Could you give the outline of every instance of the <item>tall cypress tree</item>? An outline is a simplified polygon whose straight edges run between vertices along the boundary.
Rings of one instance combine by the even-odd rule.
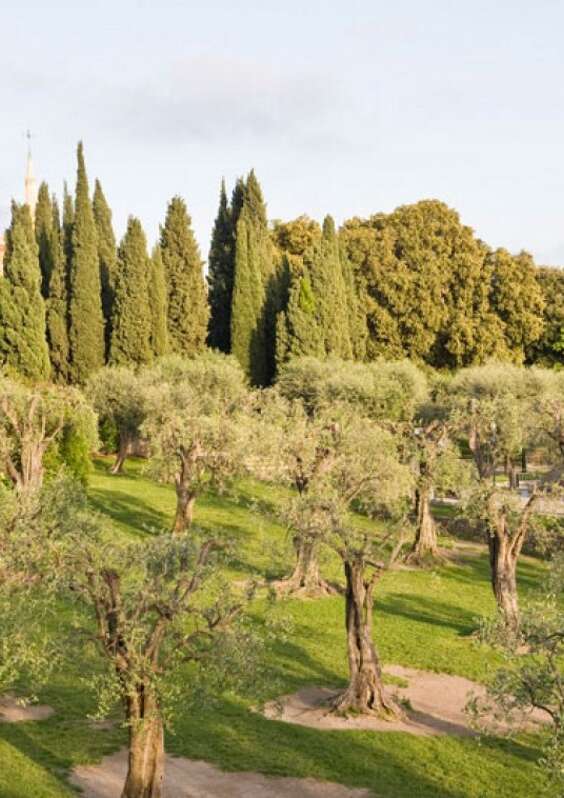
[[[114,295],[117,266],[117,258],[116,241],[112,223],[112,213],[104,195],[100,181],[96,179],[92,204],[97,233],[98,253],[100,268],[102,307],[104,316],[106,352],[108,354],[110,345]]]
[[[325,353],[350,360],[352,354],[347,308],[346,288],[342,268],[337,237],[333,219],[328,214],[323,221],[322,238],[319,246],[315,248],[310,267],[312,289],[316,298],[318,323],[323,332]]]
[[[325,356],[324,332],[319,323],[318,318],[317,298],[313,292],[308,270],[304,267],[293,271],[290,282],[288,302],[285,311],[279,312],[277,319],[276,340],[276,359],[278,368],[293,357],[310,356],[321,358]]]
[[[49,284],[49,296],[46,303],[46,316],[47,338],[54,380],[63,383],[68,382],[69,372],[68,306],[68,267],[64,244],[64,227],[61,229],[58,204],[53,196],[52,203],[52,222],[50,240],[50,253],[52,268]],[[69,211],[68,202],[68,193],[65,199],[67,219],[69,225],[68,216]]]
[[[78,162],[74,220],[72,235],[72,251],[70,276],[69,335],[71,358],[70,376],[72,381],[79,384],[84,383],[90,374],[104,365],[104,323],[101,300],[101,288],[96,229],[93,212],[89,196],[88,183],[85,166],[82,142],[78,145],[77,156]]]
[[[191,227],[191,220],[184,202],[179,196],[173,198],[169,204],[164,225],[161,230],[161,249],[167,287],[167,317],[169,345],[172,351],[185,355],[192,355],[203,350],[206,342],[209,313],[200,252]]]
[[[128,221],[127,229],[118,251],[118,265],[113,306],[112,333],[110,348],[110,362],[115,365],[142,364],[150,362],[153,357],[150,346],[151,324],[151,314],[148,295],[149,261],[145,234],[139,220],[131,216]]]
[[[35,233],[38,246],[40,267],[42,279],[41,286],[41,291],[44,298],[47,298],[49,290],[49,282],[51,273],[53,266],[51,258],[51,231],[52,227],[53,211],[48,187],[46,183],[42,182],[39,188],[37,202],[35,210]]]
[[[207,279],[209,287],[208,296],[210,308],[210,315],[208,337],[209,345],[226,353],[230,353],[231,345],[231,305],[233,289],[234,261],[234,234],[231,211],[228,203],[224,180],[222,180],[220,194],[219,208],[214,224],[209,255],[209,266]]]
[[[156,245],[153,250],[150,265],[149,291],[151,318],[150,346],[154,357],[160,357],[168,351],[167,317],[166,313],[167,301],[167,291],[160,245]]]
[[[276,276],[275,272],[273,246],[268,232],[266,209],[261,189],[255,174],[252,170],[246,181],[242,205],[236,227],[235,266],[231,322],[231,350],[253,382],[258,385],[266,385],[273,378],[275,364],[275,332],[277,307],[274,301]]]
[[[4,279],[0,281],[0,360],[5,367],[17,374],[35,380],[48,378],[50,367],[45,328],[45,304],[40,292],[41,278],[37,246],[29,206],[13,204],[11,225],[6,235],[6,250],[4,262]]]

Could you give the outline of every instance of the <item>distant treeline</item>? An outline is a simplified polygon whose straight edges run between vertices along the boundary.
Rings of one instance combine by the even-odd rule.
[[[123,239],[117,246],[110,209],[98,180],[90,196],[82,147],[79,143],[76,190],[73,198],[65,187],[62,210],[44,182],[40,187],[34,221],[27,206],[13,204],[4,260],[4,279],[0,279],[0,360],[5,369],[30,378],[80,384],[104,364],[146,364],[169,351],[191,356],[208,346],[236,356],[255,385],[269,385],[281,365],[296,356],[335,356],[347,360],[399,359],[405,357],[442,370],[482,363],[489,359],[549,365],[564,363],[564,270],[536,266],[530,254],[491,249],[462,224],[456,212],[437,200],[427,200],[366,219],[353,218],[337,230],[330,215],[320,224],[304,215],[290,222],[268,221],[265,202],[255,172],[237,181],[230,198],[222,181],[218,213],[213,227],[206,287],[201,256],[184,200],[175,196],[169,204],[160,238],[150,254],[140,220],[130,216]]]

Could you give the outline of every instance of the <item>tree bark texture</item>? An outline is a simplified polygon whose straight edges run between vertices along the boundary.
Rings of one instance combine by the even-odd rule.
[[[384,687],[380,661],[372,636],[373,588],[375,580],[364,580],[364,564],[360,561],[345,561],[344,566],[346,581],[346,599],[345,622],[347,638],[347,649],[350,681],[348,687],[334,702],[334,708],[337,712],[371,714],[390,719],[400,718],[403,714],[394,699],[388,695]]]

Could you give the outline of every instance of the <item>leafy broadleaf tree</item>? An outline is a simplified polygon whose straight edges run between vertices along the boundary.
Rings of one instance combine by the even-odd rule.
[[[537,278],[537,270],[532,258],[528,253],[522,252],[515,257],[503,249],[499,249],[489,255],[488,262],[491,269],[491,287],[490,300],[492,308],[502,323],[507,348],[515,362],[522,363],[530,347],[541,337],[544,324],[543,319],[544,301],[541,287]]]
[[[161,230],[161,251],[168,293],[167,306],[168,340],[171,351],[186,356],[192,356],[203,350],[206,342],[208,318],[209,313],[203,276],[201,255],[192,230],[190,217],[184,201],[178,196],[173,198],[169,204],[164,225]]]
[[[96,179],[93,195],[92,205],[97,234],[97,242],[100,272],[102,305],[105,327],[106,354],[108,357],[111,338],[114,295],[116,278],[118,266],[117,261],[116,240],[112,223],[112,213],[104,194],[100,181]]]
[[[543,320],[543,331],[541,337],[529,343],[527,350],[527,362],[547,366],[564,364],[564,270],[556,267],[540,267],[536,274],[537,283],[541,291],[544,303]]]
[[[77,153],[78,164],[74,215],[71,244],[72,248],[70,276],[69,319],[69,337],[71,358],[70,369],[71,382],[83,384],[90,374],[103,366],[105,358],[104,325],[101,298],[101,286],[96,227],[89,195],[82,143],[79,143]]]
[[[150,266],[145,235],[139,220],[131,216],[128,221],[126,232],[119,248],[117,273],[115,281],[110,352],[110,361],[113,365],[146,364],[152,360],[151,339],[151,311],[149,302],[148,285],[150,273]]]
[[[46,337],[45,304],[40,292],[41,278],[36,240],[29,208],[25,205],[19,206],[14,203],[12,207],[12,222],[6,234],[6,250],[4,260],[4,278],[0,282],[0,361],[9,372],[32,379],[45,379],[51,374]]]

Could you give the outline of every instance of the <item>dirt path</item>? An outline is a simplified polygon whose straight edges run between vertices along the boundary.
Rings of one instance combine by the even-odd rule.
[[[5,695],[0,698],[0,722],[12,723],[19,722],[43,720],[51,716],[54,712],[51,706],[35,704],[23,705],[19,703],[16,697],[9,695]]]
[[[407,680],[408,687],[389,686],[388,690],[409,703],[406,709],[407,721],[386,721],[368,716],[344,717],[329,713],[330,704],[338,691],[321,687],[308,687],[267,705],[264,714],[270,718],[323,730],[370,730],[378,732],[405,732],[410,734],[427,736],[449,734],[459,736],[470,736],[476,733],[470,728],[464,709],[471,691],[478,696],[484,696],[484,687],[462,677],[417,670],[400,666],[390,666],[385,669],[386,673]],[[532,719],[541,721],[542,717],[538,715]]]
[[[341,785],[309,779],[270,777],[255,773],[241,772],[225,772],[205,762],[167,756],[165,768],[165,798],[373,798],[374,794],[367,790],[347,788]],[[70,783],[82,789],[84,798],[119,798],[126,775],[127,752],[123,750],[104,759],[101,764],[93,766],[80,766],[75,769]]]

